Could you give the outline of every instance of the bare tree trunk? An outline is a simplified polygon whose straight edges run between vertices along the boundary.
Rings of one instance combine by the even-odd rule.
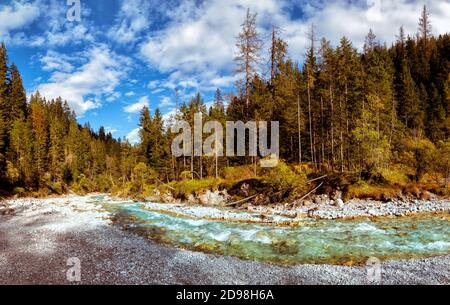
[[[331,118],[331,161],[332,169],[334,169],[334,163],[335,159],[334,152],[334,106],[332,90],[331,84],[329,88],[330,96],[330,100]]]
[[[301,133],[301,116],[300,99],[300,95],[298,92],[297,97],[297,110],[298,128],[298,138],[299,148],[298,146],[299,152],[299,163],[302,163],[302,152]]]
[[[323,99],[321,96],[321,141],[320,139],[321,143],[321,164],[323,164],[325,159],[325,155],[324,138],[324,121],[323,104]]]
[[[307,77],[308,77],[307,84],[308,105],[309,126],[310,136],[310,141],[311,159],[313,164],[315,164],[314,156],[313,139],[312,123],[311,108],[311,100],[310,87],[309,72],[308,70]]]
[[[342,119],[343,121],[342,114],[342,95],[339,100],[339,112],[340,117],[339,121],[340,129],[340,154],[341,172],[345,171],[344,170],[344,157],[343,138],[343,132]]]

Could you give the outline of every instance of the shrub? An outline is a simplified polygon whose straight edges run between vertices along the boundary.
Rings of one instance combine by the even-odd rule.
[[[176,183],[175,188],[179,193],[180,197],[181,196],[187,197],[188,195],[195,194],[201,191],[218,189],[220,185],[221,185],[223,181],[222,179],[210,178],[205,178],[207,179],[195,180],[186,180]]]
[[[409,182],[409,180],[406,173],[398,166],[394,166],[390,168],[384,168],[379,170],[380,173],[384,178],[386,182],[392,185],[404,186],[405,185]]]
[[[371,199],[383,201],[390,199],[397,198],[401,196],[401,190],[397,188],[389,186],[383,185],[374,185],[363,181],[359,181],[359,182],[350,186],[347,195],[348,198]]]
[[[13,189],[13,193],[18,196],[21,197],[25,196],[26,192],[24,188],[20,187],[16,187]]]
[[[246,179],[253,178],[255,177],[254,172],[254,168],[251,166],[237,166],[235,167],[228,167],[224,169],[224,174],[225,180],[229,182],[233,182]]]
[[[415,170],[413,179],[417,182],[419,182],[425,173],[431,169],[433,169],[434,161],[436,154],[436,148],[434,144],[430,141],[426,139],[417,140],[408,138],[403,141],[401,145],[402,153],[402,162],[405,164],[409,164],[414,167]]]
[[[284,161],[280,160],[277,166],[272,168],[267,168],[263,169],[263,178],[264,182],[268,184],[274,191],[282,192],[286,196],[295,197],[302,194],[304,190],[306,183],[307,179],[305,174],[300,173],[296,174]]]

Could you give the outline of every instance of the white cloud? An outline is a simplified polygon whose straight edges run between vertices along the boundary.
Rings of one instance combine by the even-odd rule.
[[[136,103],[129,105],[123,108],[124,111],[128,113],[137,113],[141,111],[144,107],[149,107],[149,101],[148,96],[145,96],[141,98]]]
[[[151,4],[148,0],[123,0],[115,21],[115,25],[108,31],[108,36],[120,44],[128,44],[133,43],[140,38],[143,32],[149,29],[150,23],[150,16],[149,16]]]
[[[116,133],[118,130],[110,126],[106,126],[105,128],[105,132],[107,133],[111,133],[112,134]]]
[[[74,70],[74,66],[70,62],[72,58],[64,54],[59,53],[55,51],[50,50],[48,51],[47,51],[46,55],[40,57],[40,61],[42,65],[42,69],[45,71],[53,71],[57,70],[63,72],[71,72]]]
[[[68,22],[66,16],[68,7],[65,1],[59,1],[35,0],[30,3],[22,3],[23,1],[12,0],[13,3],[9,6],[5,6],[0,11],[0,40],[4,40],[9,44],[20,46],[39,47],[50,47],[72,45],[79,45],[86,42],[92,43],[95,42],[95,37],[99,32],[94,25],[93,21],[87,19],[91,12],[88,6],[84,5],[81,10],[82,18],[82,22]],[[33,28],[33,35],[27,30]],[[12,31],[16,33],[7,33]]]
[[[170,106],[173,106],[174,104],[170,97],[166,96],[162,96],[158,105],[161,109],[162,108]]]
[[[134,91],[130,91],[126,93],[125,92],[125,96],[130,97],[135,95],[135,92]]]
[[[39,6],[35,3],[21,3],[14,1],[11,6],[4,6],[0,7],[0,40],[4,40],[9,37],[10,31],[21,29],[31,23],[39,17],[40,13]]]
[[[158,88],[161,84],[162,83],[158,80],[153,80],[149,82],[147,86],[149,87],[147,88],[154,89]]]
[[[141,128],[136,128],[127,134],[126,139],[132,144],[138,144],[140,142],[140,138],[139,133]]]
[[[39,85],[37,89],[44,96],[48,98],[55,98],[59,96],[66,100],[79,117],[87,111],[101,106],[101,98],[105,95],[110,96],[114,96],[114,90],[119,84],[121,79],[125,76],[127,71],[124,67],[129,65],[129,59],[115,54],[105,45],[98,45],[83,53],[88,62],[72,72],[56,71],[52,73],[48,83]]]
[[[429,8],[434,34],[446,33],[450,27],[450,0],[444,0],[400,0],[396,1],[358,0],[353,1],[345,0],[318,1],[304,0],[291,1],[265,0],[214,0],[203,2],[196,2],[185,0],[167,12],[168,23],[160,30],[152,33],[140,47],[140,54],[150,67],[169,75],[167,79],[160,83],[153,81],[149,83],[150,88],[158,86],[169,89],[180,88],[195,88],[199,90],[211,90],[215,87],[225,87],[232,84],[238,77],[233,75],[236,37],[240,31],[247,7],[258,14],[258,30],[266,43],[265,50],[268,48],[272,23],[282,28],[282,37],[288,42],[290,56],[299,62],[303,61],[308,42],[307,33],[310,24],[315,23],[319,40],[323,35],[336,46],[342,37],[346,36],[354,43],[355,47],[362,47],[364,39],[371,27],[379,40],[389,44],[394,41],[399,27],[403,25],[407,33],[414,35],[417,31],[417,23],[424,4]],[[294,8],[303,12],[303,16],[291,16]]]

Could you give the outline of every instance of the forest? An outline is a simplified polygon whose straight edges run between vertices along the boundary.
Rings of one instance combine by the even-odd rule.
[[[157,191],[172,190],[181,198],[204,189],[233,189],[245,179],[268,190],[270,202],[297,199],[309,190],[308,180],[327,175],[326,181],[318,191],[325,193],[339,187],[350,197],[385,199],[406,196],[424,197],[431,193],[442,196],[450,196],[450,34],[433,36],[429,13],[425,6],[419,18],[417,33],[408,35],[400,28],[392,45],[381,44],[370,29],[360,51],[344,36],[335,47],[326,38],[318,39],[312,24],[308,34],[309,44],[303,63],[293,62],[288,53],[288,42],[282,39],[282,31],[274,24],[270,44],[265,46],[257,30],[257,14],[248,11],[236,40],[236,73],[243,75],[234,92],[223,93],[217,88],[213,105],[207,109],[201,92],[186,101],[177,100],[178,110],[170,120],[164,121],[160,111],[144,108],[140,117],[140,144],[132,145],[125,139],[116,139],[102,127],[96,132],[87,124],[82,126],[77,122],[76,115],[62,98],[48,100],[38,92],[31,94],[28,100],[18,68],[9,62],[6,46],[2,44],[0,53],[0,195],[41,196],[66,193],[109,192],[119,195],[145,198]],[[174,157],[170,150],[174,135],[169,128],[181,119],[191,122],[196,112],[204,113],[203,121],[216,120],[220,122],[259,120],[280,122],[280,165],[272,169],[259,168],[257,158],[204,156],[200,157]],[[262,58],[263,51],[268,51],[269,58]]]

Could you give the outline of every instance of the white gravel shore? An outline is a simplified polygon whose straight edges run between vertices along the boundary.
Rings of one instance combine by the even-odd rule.
[[[66,265],[69,258],[78,257],[81,263],[81,284],[369,284],[366,268],[328,265],[314,265],[280,266],[203,253],[182,250],[161,245],[113,226],[106,212],[97,206],[88,202],[88,197],[66,196],[58,198],[13,200],[6,203],[16,211],[14,215],[0,216],[0,284],[71,284],[66,277],[66,272],[71,267]],[[382,274],[381,284],[450,284],[450,255],[426,259],[382,262],[381,266]]]

